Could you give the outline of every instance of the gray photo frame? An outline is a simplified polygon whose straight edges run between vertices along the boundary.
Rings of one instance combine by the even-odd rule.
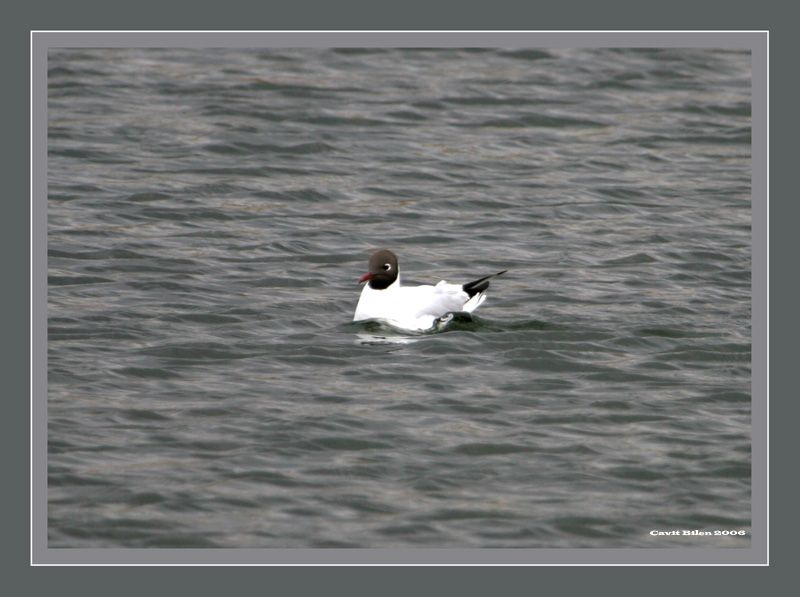
[[[33,565],[75,565],[94,564],[117,565],[259,565],[374,564],[391,565],[446,564],[499,565],[628,564],[651,565],[713,564],[764,565],[768,563],[768,423],[767,364],[768,120],[768,33],[764,31],[660,32],[400,32],[277,32],[99,32],[35,31],[31,33],[32,139],[32,350],[31,560]],[[649,549],[165,549],[54,549],[47,546],[47,55],[49,48],[82,47],[281,47],[305,47],[482,47],[687,47],[747,49],[751,52],[752,72],[752,539],[749,547],[732,549],[681,548]]]

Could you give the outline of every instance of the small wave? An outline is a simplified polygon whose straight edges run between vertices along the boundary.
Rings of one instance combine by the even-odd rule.
[[[97,276],[48,276],[48,286],[55,286],[80,285],[92,284],[109,283],[115,282],[114,280]]]

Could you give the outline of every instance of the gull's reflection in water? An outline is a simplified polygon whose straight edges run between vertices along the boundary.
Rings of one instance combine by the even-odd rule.
[[[385,321],[379,320],[368,320],[361,322],[354,322],[352,325],[358,326],[359,330],[356,334],[355,342],[362,345],[394,345],[396,346],[407,345],[418,341],[425,337],[425,333],[417,333],[402,329],[394,326]]]
[[[474,321],[473,317],[468,313],[448,313],[435,320],[433,327],[429,330],[422,332],[410,332],[393,326],[387,322],[375,320],[370,320],[363,323],[364,330],[356,334],[358,344],[366,345],[405,345],[417,342],[430,335],[445,331],[451,323],[470,323]]]
[[[356,334],[357,343],[364,345],[407,345],[418,341],[422,339],[422,337],[413,337],[397,335],[385,335],[362,332]]]

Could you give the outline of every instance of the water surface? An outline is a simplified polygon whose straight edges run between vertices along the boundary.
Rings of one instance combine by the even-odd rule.
[[[749,546],[749,537],[650,537],[651,529],[750,529],[750,156],[750,55],[723,50],[184,50],[52,50],[49,55],[48,351],[49,547],[608,547]],[[375,325],[350,323],[370,251],[380,246],[395,250],[406,279],[464,281],[506,268],[475,318],[456,320],[442,333],[408,337]]]

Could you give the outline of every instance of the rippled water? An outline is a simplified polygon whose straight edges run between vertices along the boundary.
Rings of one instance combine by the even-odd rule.
[[[52,50],[49,56],[49,547],[594,547],[749,546],[749,537],[652,538],[650,529],[746,529],[750,527],[750,55],[745,52],[702,50]],[[406,280],[463,282],[505,268],[475,318],[455,320],[443,333],[406,337],[373,324],[350,323],[369,253],[380,246],[396,251]]]

